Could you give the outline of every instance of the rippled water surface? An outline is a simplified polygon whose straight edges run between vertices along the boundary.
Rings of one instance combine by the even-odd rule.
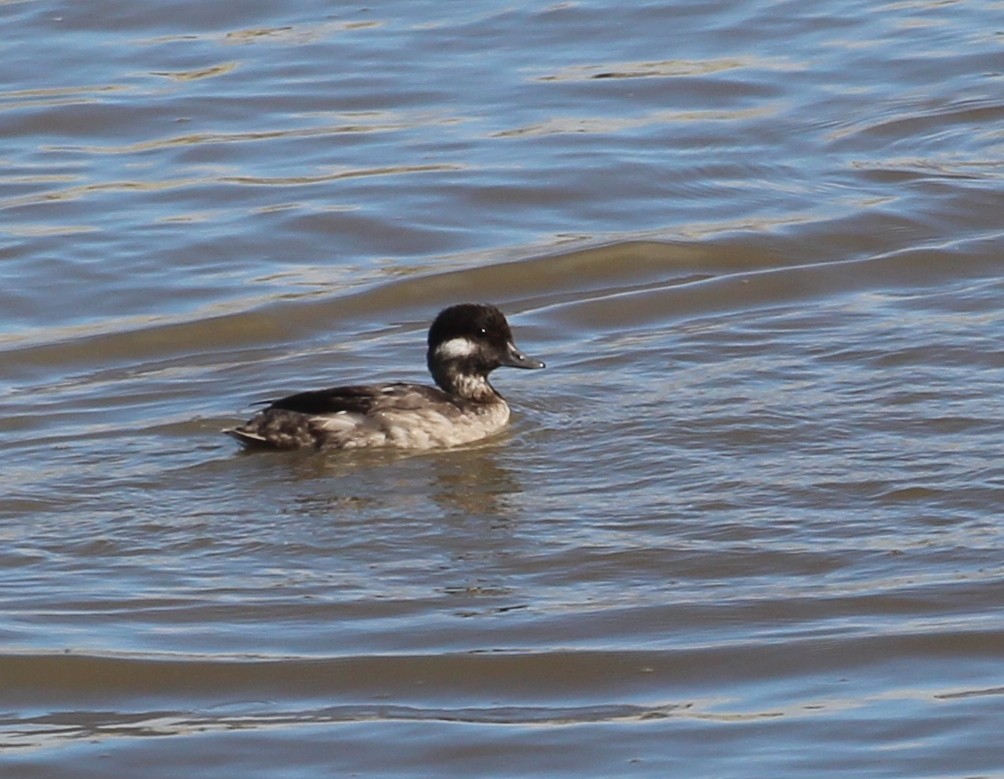
[[[1004,324],[1004,4],[1000,0],[484,3],[43,2],[0,2],[0,478],[0,774],[5,777],[370,776],[1004,777],[1004,564],[1002,560]],[[218,430],[249,415],[252,402],[296,390],[364,380],[423,379],[425,328],[441,306],[464,300],[493,300],[509,314],[521,346],[549,369],[496,374],[516,413],[506,433],[465,449],[416,454],[242,454]]]

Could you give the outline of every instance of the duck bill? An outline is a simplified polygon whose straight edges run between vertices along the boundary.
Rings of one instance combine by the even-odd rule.
[[[509,367],[528,369],[541,369],[545,367],[545,363],[525,355],[510,341],[507,345],[506,353],[500,364]]]

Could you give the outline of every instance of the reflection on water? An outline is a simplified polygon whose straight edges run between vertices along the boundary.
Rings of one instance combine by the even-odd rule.
[[[390,450],[274,453],[238,452],[237,457],[266,461],[260,468],[274,478],[276,469],[285,476],[282,483],[302,484],[312,491],[309,496],[298,495],[295,503],[305,511],[318,517],[354,506],[375,506],[381,503],[372,494],[392,488],[400,496],[410,495],[421,501],[431,500],[445,520],[455,515],[459,518],[500,518],[509,523],[520,515],[519,505],[509,498],[522,492],[516,474],[498,461],[498,446],[503,445],[508,434],[504,433],[487,442],[430,454]],[[312,494],[319,487],[324,494]]]
[[[500,465],[495,455],[495,445],[490,445],[461,452],[452,453],[447,457],[437,457],[434,462],[435,481],[427,492],[447,514],[455,514],[459,517],[496,517],[506,525],[520,520],[520,503],[511,500],[510,496],[521,494],[517,473]]]

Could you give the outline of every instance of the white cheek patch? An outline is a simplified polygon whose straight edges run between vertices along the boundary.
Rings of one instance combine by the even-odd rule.
[[[437,347],[436,354],[443,359],[457,359],[471,356],[477,351],[478,347],[474,342],[467,338],[463,337],[458,337],[446,341]]]

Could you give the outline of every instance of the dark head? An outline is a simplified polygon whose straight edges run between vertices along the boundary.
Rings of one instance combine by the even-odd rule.
[[[504,366],[528,369],[545,368],[544,363],[523,354],[515,346],[511,330],[502,312],[494,306],[486,304],[460,304],[445,309],[438,314],[429,331],[427,360],[429,369],[440,388],[452,394],[477,395],[473,390],[475,384],[494,394],[486,379],[489,373],[498,367]]]

